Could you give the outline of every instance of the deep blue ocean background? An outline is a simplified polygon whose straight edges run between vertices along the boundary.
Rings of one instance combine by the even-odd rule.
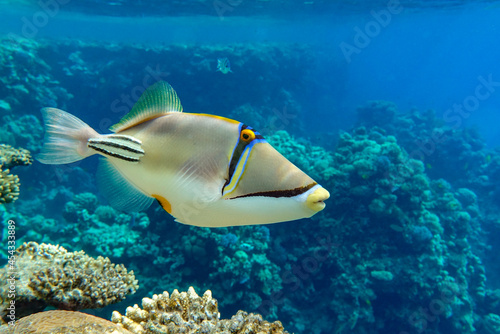
[[[500,267],[498,263],[500,224],[500,1],[187,1],[183,2],[87,1],[64,1],[47,11],[44,1],[9,2],[0,0],[0,52],[6,55],[0,67],[0,99],[9,103],[9,108],[0,108],[1,143],[29,149],[35,156],[43,134],[39,107],[52,106],[67,110],[102,133],[128,110],[121,94],[131,94],[153,72],[176,88],[185,112],[209,113],[238,119],[262,131],[274,146],[331,192],[326,209],[312,219],[271,225],[212,230],[179,225],[155,204],[143,215],[85,221],[82,211],[99,218],[96,208],[106,204],[95,184],[96,157],[69,166],[55,167],[39,164],[12,169],[21,179],[21,194],[16,202],[3,206],[0,217],[19,220],[18,241],[52,242],[73,251],[82,250],[93,256],[104,255],[134,271],[142,288],[122,303],[87,312],[109,319],[112,310],[121,311],[151,294],[194,286],[199,294],[210,288],[218,301],[222,318],[228,318],[239,309],[260,313],[269,321],[280,320],[290,333],[500,333]],[[104,241],[121,233],[116,252],[111,241],[101,249],[97,242],[83,240],[86,233]],[[228,57],[233,73],[216,72],[216,59]],[[451,300],[441,298],[448,283],[453,284]],[[313,258],[317,250],[328,252],[326,258]],[[279,302],[272,301],[272,292],[281,292]],[[401,165],[410,171],[401,175]],[[320,240],[328,240],[328,250]],[[306,268],[303,277],[297,271]]]

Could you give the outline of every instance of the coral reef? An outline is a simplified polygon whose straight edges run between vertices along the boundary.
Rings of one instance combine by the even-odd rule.
[[[46,57],[42,56],[43,51],[37,41],[30,39],[14,38],[2,38],[0,57],[0,98],[3,102],[4,110],[13,112],[19,108],[29,107],[25,110],[36,110],[42,107],[59,105],[63,106],[71,97],[64,88],[60,87],[59,83],[54,77],[54,72],[51,66],[46,63]]]
[[[481,234],[482,239],[472,243],[473,239],[467,238],[471,246],[481,255],[486,270],[489,274],[488,284],[490,289],[498,289],[499,285],[495,283],[500,277],[500,266],[496,260],[500,249],[496,240],[500,239],[500,216],[499,212],[500,200],[500,152],[498,148],[488,148],[476,129],[465,126],[460,118],[450,119],[445,112],[429,110],[424,112],[414,109],[406,112],[398,111],[396,106],[392,103],[383,101],[368,102],[359,108],[369,114],[375,104],[377,112],[391,115],[386,122],[377,124],[380,133],[386,136],[391,135],[397,137],[399,143],[408,153],[410,157],[420,160],[425,167],[425,172],[430,179],[434,180],[434,190],[439,191],[444,188],[453,193],[463,208],[475,223],[469,231],[475,234]],[[456,217],[456,225],[461,225],[470,218],[466,214],[461,214]],[[365,117],[360,117],[357,124],[364,125],[373,125],[374,121]],[[455,207],[456,203],[451,201],[450,205]],[[449,219],[448,223],[453,225],[453,220]],[[448,210],[452,208],[442,208]]]
[[[297,139],[284,130],[280,130],[265,138],[277,149],[277,150],[288,158],[291,162],[300,167],[300,168],[314,179],[318,180],[322,180],[322,184],[331,179],[339,171],[334,168],[334,158],[332,153],[319,146],[310,145],[312,144],[305,140]],[[333,189],[335,187],[328,187]]]
[[[11,145],[0,144],[0,203],[9,203],[14,202],[19,197],[20,185],[19,177],[16,175],[10,174],[10,168],[21,165],[30,165],[32,162],[31,156],[29,151],[25,149],[16,149],[10,146]]]
[[[236,228],[227,228],[213,229],[192,227],[168,222],[163,212],[158,209],[151,216],[151,220],[156,222],[149,229],[147,234],[141,233],[146,241],[134,246],[135,252],[126,252],[124,256],[134,263],[147,263],[148,259],[153,258],[153,266],[139,266],[141,286],[141,294],[151,294],[154,290],[163,289],[188,288],[187,283],[201,287],[205,286],[205,282],[212,282],[211,290],[224,296],[225,311],[233,313],[244,304],[246,309],[250,311],[256,311],[264,298],[268,298],[272,292],[281,288],[282,279],[279,274],[280,268],[270,256],[270,251],[268,243],[270,239],[269,230],[266,226],[247,226]],[[162,247],[155,246],[161,239]]]
[[[315,229],[298,228],[301,232],[290,235],[281,243],[310,245],[303,255],[287,267],[285,290],[294,290],[297,286],[320,295],[330,292],[331,301],[325,304],[322,298],[307,298],[312,309],[329,308],[336,317],[335,331],[354,330],[370,333],[367,329],[371,326],[388,331],[396,331],[407,328],[421,330],[424,325],[427,330],[437,331],[444,323],[462,333],[473,333],[475,324],[474,304],[484,298],[486,279],[483,264],[472,246],[478,243],[478,207],[473,192],[464,188],[455,193],[450,185],[443,180],[430,180],[424,173],[423,162],[410,158],[393,137],[385,134],[383,130],[375,127],[370,130],[362,127],[341,135],[335,152],[328,152],[304,144],[296,148],[295,140],[280,133],[286,144],[276,146],[286,155],[291,156],[300,168],[309,168],[311,174],[325,170],[322,183],[332,194],[328,210],[319,218]],[[442,303],[443,320],[431,322],[411,306],[428,305],[436,300]],[[285,294],[284,301],[269,304],[269,309],[294,301],[294,296]],[[278,309],[278,317],[287,320],[293,315],[286,315],[284,309]],[[376,313],[380,308],[392,317],[379,317]],[[312,154],[323,158],[312,163]],[[448,292],[449,298],[444,301],[438,299]],[[299,317],[314,316],[305,311]],[[285,227],[277,226],[285,234]],[[295,316],[297,322],[306,323]]]
[[[9,174],[9,170],[0,170],[0,203],[10,203],[18,199],[19,193],[20,182],[18,176],[16,175]]]
[[[32,164],[32,160],[30,152],[28,150],[20,148],[16,149],[9,145],[0,144],[0,167],[4,168],[9,169],[15,166],[24,165],[28,165]]]
[[[182,333],[247,334],[251,333],[272,334],[287,334],[280,321],[271,322],[265,321],[260,315],[239,311],[230,319],[220,319],[217,300],[213,299],[210,289],[206,291],[201,298],[191,286],[186,293],[174,290],[171,295],[166,291],[159,295],[142,299],[142,309],[136,305],[127,308],[125,317],[115,310],[112,315],[112,322],[84,313],[58,310],[36,313],[22,318],[16,322],[15,326],[7,325],[0,326],[0,333],[17,334],[31,333],[36,334],[65,334],[69,333],[82,334],[112,333],[119,334],[165,334]]]
[[[133,214],[124,214],[104,205],[100,205],[96,196],[90,193],[82,193],[74,196],[64,207],[62,214],[65,221],[62,227],[57,228],[53,220],[43,221],[41,215],[25,219],[15,218],[19,223],[19,230],[30,229],[22,239],[44,240],[43,231],[54,231],[53,241],[68,248],[73,243],[78,243],[91,256],[104,255],[112,259],[130,263],[140,271],[141,294],[148,294],[159,289],[172,289],[185,286],[187,281],[202,286],[203,281],[213,281],[213,289],[224,295],[225,304],[233,309],[244,302],[248,304],[249,310],[255,311],[266,296],[281,288],[280,268],[270,256],[269,241],[271,236],[267,226],[248,226],[237,228],[228,228],[212,229],[192,227],[172,223],[159,207],[150,210],[149,217],[143,213]],[[193,264],[198,266],[197,270],[192,269]],[[243,286],[248,287],[241,292]]]
[[[492,334],[499,333],[500,331],[500,316],[496,314],[491,314],[486,315],[484,319],[484,328],[483,332],[486,334]]]
[[[10,115],[2,117],[3,124],[0,128],[0,141],[13,146],[22,146],[33,152],[39,151],[43,142],[43,129],[41,121],[33,115],[23,115],[19,117]]]
[[[44,242],[69,247],[77,245],[93,256],[103,255],[121,261],[136,272],[142,286],[132,301],[140,305],[139,295],[150,296],[156,291],[179,289],[189,299],[189,285],[203,292],[208,285],[215,295],[225,296],[217,306],[222,314],[236,314],[239,309],[262,314],[265,319],[280,319],[289,331],[314,333],[351,332],[374,334],[385,332],[478,333],[496,332],[500,310],[499,218],[500,180],[500,151],[488,149],[477,133],[468,128],[445,123],[436,112],[411,110],[402,114],[392,102],[371,101],[359,108],[357,128],[339,135],[337,146],[321,133],[321,140],[308,140],[300,125],[309,110],[313,110],[310,91],[322,88],[310,80],[315,58],[307,46],[262,44],[254,45],[135,45],[73,41],[8,41],[2,43],[0,99],[0,141],[37,152],[42,136],[38,107],[56,106],[86,117],[101,133],[130,109],[137,97],[149,85],[168,76],[185,102],[186,111],[214,113],[244,121],[264,134],[270,143],[332,193],[325,210],[311,219],[267,226],[207,229],[177,224],[157,206],[137,215],[119,213],[98,199],[94,183],[95,160],[89,159],[77,165],[30,168],[22,175],[23,187],[30,188],[11,206],[0,206],[1,220],[16,220],[16,240]],[[215,71],[217,57],[229,57],[234,72],[225,76]],[[170,312],[168,316],[186,326],[189,321]],[[109,319],[111,306],[94,311]],[[145,306],[131,310],[139,315],[148,312]],[[242,323],[245,313],[238,313],[236,321]],[[143,325],[157,321],[148,318]],[[31,289],[27,283],[19,289]],[[322,147],[310,143],[321,142]]]
[[[428,176],[433,179],[443,178],[452,183],[457,187],[466,187],[479,194],[484,195],[494,187],[499,156],[497,151],[487,149],[484,142],[476,130],[453,123],[447,122],[444,116],[440,118],[434,110],[428,110],[424,112],[414,109],[404,113],[400,112],[395,104],[387,101],[371,101],[358,108],[358,125],[369,127],[376,126],[382,134],[397,137],[399,143],[408,153],[412,158],[422,161],[425,165]]]
[[[130,332],[104,319],[87,314],[78,312],[57,310],[36,313],[25,317],[16,322],[16,326],[0,326],[0,334],[66,334],[70,333],[75,334],[102,334],[106,333],[115,334],[131,334]]]
[[[99,206],[97,197],[90,193],[82,193],[77,195],[65,205],[63,215],[73,236],[74,242],[81,242],[83,248],[92,250],[92,254],[98,255],[99,254],[112,258],[117,258],[130,257],[136,255],[138,251],[136,248],[141,237],[138,231],[133,228],[144,230],[149,226],[149,219],[144,213],[130,214],[124,214],[119,212],[108,206]]]
[[[142,298],[142,309],[136,305],[127,308],[125,316],[115,311],[112,316],[112,321],[121,325],[135,334],[151,334],[184,333],[188,332],[199,333],[267,333],[272,334],[287,333],[279,321],[271,323],[264,321],[260,315],[248,314],[246,312],[240,311],[229,320],[220,320],[217,303],[213,298],[210,290],[206,291],[202,297],[198,296],[191,286],[186,293],[174,290],[171,295],[166,291],[159,295],[155,295],[151,298]]]
[[[16,278],[16,315],[21,316],[33,313],[44,309],[47,305],[66,310],[76,310],[88,308],[99,308],[123,300],[127,295],[135,292],[138,287],[137,281],[132,271],[128,273],[123,265],[112,264],[108,258],[99,257],[95,259],[88,257],[83,251],[77,252],[68,252],[63,247],[46,244],[38,244],[34,242],[22,244],[16,251],[16,260],[12,269],[5,267],[0,270],[0,277],[6,282],[9,275],[13,273]],[[5,317],[9,301],[6,284],[0,288],[0,316]]]

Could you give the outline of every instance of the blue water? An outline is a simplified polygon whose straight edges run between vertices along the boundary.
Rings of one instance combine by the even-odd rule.
[[[36,108],[43,106],[63,107],[101,132],[131,109],[119,96],[132,93],[132,103],[137,99],[134,88],[144,86],[142,79],[157,66],[177,91],[186,112],[203,112],[232,117],[241,105],[252,104],[258,111],[239,115],[260,123],[273,110],[291,110],[297,114],[285,128],[308,153],[290,149],[288,158],[311,174],[332,193],[324,212],[308,220],[258,227],[210,231],[179,225],[155,204],[147,212],[151,225],[142,229],[136,216],[130,219],[130,229],[141,236],[133,241],[152,254],[114,256],[112,260],[133,269],[144,288],[124,302],[90,312],[109,319],[110,312],[140,302],[140,298],[176,288],[212,289],[224,319],[241,309],[262,314],[269,320],[281,320],[286,330],[297,333],[499,333],[500,310],[498,251],[500,191],[500,131],[500,2],[415,2],[331,2],[228,1],[219,9],[214,2],[147,4],[140,2],[69,2],[47,10],[34,2],[19,4],[0,1],[0,36],[4,37],[2,51],[9,41],[24,37],[44,46],[35,54],[48,64],[58,84],[43,82],[31,87],[21,75],[29,90],[62,85],[74,98],[54,100],[38,96],[12,103],[13,111],[0,114],[2,127],[30,114],[42,120]],[[36,162],[30,167],[15,167],[22,184],[19,201],[4,207],[3,222],[10,215],[27,223],[38,213],[84,232],[84,227],[68,220],[63,207],[79,193],[90,192],[106,204],[95,184],[96,158],[90,158],[60,170]],[[368,138],[381,145],[391,135],[408,154],[423,149],[424,170],[413,179],[398,183],[391,170],[397,159],[385,148],[366,159],[376,172],[354,173],[345,179],[327,174],[325,166],[338,168],[359,158],[355,149],[341,159],[342,133],[364,135],[356,138],[360,143]],[[26,223],[19,240],[60,243],[96,256],[101,254],[81,240],[72,240],[71,234],[58,235],[57,229],[30,228]],[[238,249],[250,254],[265,254],[266,263],[252,262],[252,273],[240,266],[222,270],[224,256],[232,257]],[[359,107],[375,100],[395,103],[398,112],[390,121],[357,112]],[[17,147],[31,143],[14,130],[1,140]],[[215,71],[216,58],[229,57],[233,72],[225,75]],[[17,54],[11,63],[28,72],[40,69]],[[0,100],[14,101],[9,79],[0,88]],[[332,156],[331,160],[309,159],[311,145]],[[452,139],[429,143],[434,128]],[[449,283],[460,287],[451,299],[442,297]],[[274,277],[259,282],[257,271],[268,268]],[[153,50],[178,46],[188,51],[170,51],[160,56]],[[268,310],[269,286],[280,294]],[[64,67],[77,63],[79,58],[83,69],[70,69],[71,75],[64,74]],[[201,256],[184,245],[199,241]],[[270,58],[260,53],[269,45],[276,46]],[[393,183],[388,191],[379,181],[385,178]],[[266,137],[276,133],[263,121]],[[427,110],[435,111],[432,120],[424,121]],[[318,249],[328,254],[320,259],[313,257]],[[382,202],[386,205],[381,216],[375,204]],[[392,271],[393,278],[387,281],[379,276]],[[112,51],[112,47],[123,48],[125,57]],[[423,317],[421,309],[432,310],[432,317]],[[3,68],[0,76],[7,78],[12,74]],[[281,88],[291,95],[283,99]],[[210,71],[196,65],[209,64]],[[39,146],[30,144],[35,155]]]
[[[378,24],[375,18],[388,10],[379,3],[372,7],[367,3],[358,6],[357,10],[336,8],[318,15],[294,13],[288,17],[268,17],[262,9],[257,16],[238,16],[238,6],[224,12],[224,16],[210,15],[171,17],[136,17],[137,13],[133,12],[134,17],[105,17],[86,14],[60,12],[40,29],[35,27],[34,34],[36,38],[50,37],[146,43],[185,43],[190,44],[270,42],[305,43],[320,50],[317,55],[317,80],[323,79],[326,92],[310,97],[317,112],[332,114],[328,110],[342,110],[341,114],[346,116],[333,115],[339,128],[349,126],[349,115],[358,105],[360,101],[383,99],[395,102],[403,111],[415,107],[422,110],[433,109],[441,112],[460,102],[474,91],[479,76],[496,75],[500,71],[498,60],[500,51],[496,44],[500,32],[497,20],[500,8],[494,2],[445,7],[438,3],[435,8],[419,8],[413,4],[395,6],[400,13],[390,14],[389,23]],[[497,137],[495,131],[488,126],[497,120],[493,107],[498,104],[498,94],[492,94],[467,120],[467,124],[479,126],[489,144],[495,145]],[[21,34],[28,24],[20,18],[25,18],[31,23],[38,7],[34,6],[27,9],[6,9],[13,12],[0,25],[0,32]],[[368,37],[367,47],[356,48],[361,52],[352,53],[346,58],[340,46],[343,41],[355,47],[356,27],[365,32],[367,25],[373,29],[375,37]],[[102,9],[97,6],[94,10],[98,14]],[[205,11],[216,14],[215,8]]]

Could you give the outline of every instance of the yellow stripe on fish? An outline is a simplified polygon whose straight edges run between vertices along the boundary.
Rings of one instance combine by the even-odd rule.
[[[192,225],[211,227],[272,223],[310,217],[325,207],[324,202],[329,196],[328,192],[279,153],[256,131],[243,123],[224,117],[206,114],[185,113],[175,91],[168,83],[159,82],[146,90],[131,111],[118,123],[110,128],[116,134],[100,135],[79,119],[61,110],[53,108],[43,108],[42,113],[46,126],[46,134],[44,146],[37,158],[40,162],[49,164],[70,163],[95,154],[103,155],[97,175],[99,187],[112,206],[123,211],[135,211],[147,208],[154,199],[179,222]]]

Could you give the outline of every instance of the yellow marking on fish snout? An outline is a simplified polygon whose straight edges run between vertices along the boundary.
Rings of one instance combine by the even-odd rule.
[[[323,210],[325,208],[325,204],[323,201],[329,198],[330,196],[329,192],[324,188],[323,189],[322,187],[317,189],[307,197],[306,203],[307,207],[316,212]]]
[[[170,202],[160,195],[152,194],[151,196],[157,200],[165,211],[171,214],[172,210]]]

